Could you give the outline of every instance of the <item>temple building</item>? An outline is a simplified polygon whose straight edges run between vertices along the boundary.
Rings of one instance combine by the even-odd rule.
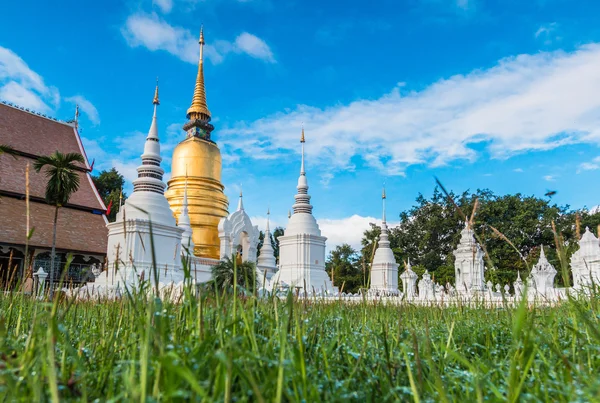
[[[371,268],[371,282],[369,291],[373,294],[384,295],[394,295],[398,294],[398,266],[393,252],[390,246],[390,242],[388,236],[388,229],[386,221],[386,211],[385,209],[386,195],[384,188],[382,195],[382,199],[383,207],[381,233],[379,239],[378,246],[374,256]]]
[[[220,220],[228,215],[228,201],[223,191],[224,187],[221,181],[222,162],[219,147],[211,138],[211,133],[215,127],[210,123],[211,115],[207,105],[205,89],[203,65],[203,56],[204,38],[202,30],[199,39],[200,53],[197,76],[191,105],[187,111],[187,122],[182,126],[186,133],[186,138],[177,145],[173,153],[172,160],[171,178],[168,183],[168,188],[166,196],[172,209],[179,221],[183,205],[185,186],[187,177],[187,194],[189,217],[193,234],[194,254],[199,257],[212,260],[214,265],[220,257],[219,226]]]
[[[144,146],[141,165],[137,168],[138,178],[133,181],[133,193],[119,209],[115,222],[108,224],[108,270],[96,279],[96,285],[118,286],[135,285],[142,279],[151,280],[156,272],[159,282],[165,284],[182,282],[184,277],[181,265],[181,243],[185,228],[178,227],[172,211],[164,194],[166,185],[163,181],[164,171],[161,167],[160,145],[157,124],[157,108],[159,101],[157,85],[153,101],[154,111],[152,122]],[[184,186],[184,215],[185,213],[185,190]]]
[[[326,237],[322,236],[318,223],[312,214],[312,207],[308,193],[308,184],[305,170],[304,155],[304,146],[305,142],[304,129],[302,129],[301,142],[302,147],[301,156],[302,160],[295,198],[295,203],[292,207],[293,211],[283,235],[279,237],[280,247],[280,260],[279,269],[273,278],[273,287],[285,286],[303,289],[308,293],[316,292],[320,294],[337,292],[325,270],[325,261]]]
[[[44,170],[36,174],[32,164],[41,156],[48,156],[58,151],[65,153],[77,153],[84,156],[85,162],[77,165],[80,187],[71,197],[68,204],[58,210],[55,267],[63,267],[67,254],[71,253],[74,257],[66,278],[70,281],[82,281],[92,265],[100,266],[104,264],[107,245],[106,208],[92,181],[91,168],[78,132],[78,109],[72,122],[62,122],[7,103],[0,103],[0,144],[9,146],[16,150],[16,157],[6,154],[0,155],[0,208],[4,213],[0,215],[0,266],[3,272],[8,272],[9,261],[11,271],[16,268],[16,276],[20,277],[24,272],[26,236],[31,231],[28,250],[34,271],[42,267],[46,272],[50,272],[50,265],[55,207],[46,203],[45,192],[47,181]],[[29,217],[26,208],[26,173],[29,165]],[[55,270],[55,275],[58,279],[62,270]]]

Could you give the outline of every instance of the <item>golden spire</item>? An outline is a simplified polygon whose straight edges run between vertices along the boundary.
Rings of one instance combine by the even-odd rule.
[[[382,199],[386,199],[386,195],[385,186],[383,188],[382,195]]]
[[[302,123],[301,139],[300,142],[303,143],[305,142],[304,127]]]
[[[158,78],[157,76],[156,83],[156,87],[153,102],[154,105],[160,105],[159,96]]]
[[[200,119],[209,121],[211,116],[207,106],[204,81],[203,64],[203,50],[204,44],[203,27],[201,27],[199,42],[200,46],[200,56],[198,66],[198,70],[195,87],[193,98],[190,108],[187,111],[187,118],[190,120],[195,120]]]

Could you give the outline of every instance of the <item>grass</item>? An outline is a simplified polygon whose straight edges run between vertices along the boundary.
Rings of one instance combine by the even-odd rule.
[[[0,296],[0,395],[3,401],[113,400],[119,401],[387,401],[595,401],[600,395],[600,340],[598,299],[572,300],[553,308],[532,308],[524,304],[516,308],[489,309],[458,306],[451,308],[382,305],[374,303],[351,304],[295,300],[291,294],[285,299],[260,299],[246,295],[216,295],[192,296],[189,288],[179,301],[161,300],[150,293],[129,295],[118,301],[94,302],[57,298],[51,303],[35,300],[16,292]]]

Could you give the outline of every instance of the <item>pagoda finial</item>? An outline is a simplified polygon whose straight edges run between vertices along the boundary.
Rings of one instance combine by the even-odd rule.
[[[75,127],[76,129],[78,126],[78,119],[80,114],[79,110],[79,106],[77,103],[76,106],[74,121]]]
[[[154,97],[153,102],[154,105],[160,105],[159,97],[159,93],[158,76],[156,79],[156,85]]]
[[[386,203],[385,205],[386,198],[386,194],[385,187],[384,185],[382,192],[382,199],[383,207],[382,222],[385,223],[386,221]]]
[[[288,210],[288,219],[291,218],[291,210]]]
[[[302,158],[301,165],[301,169],[300,173],[301,175],[305,175],[305,171],[304,154],[304,148],[305,140],[304,127],[302,123],[301,137],[300,141],[302,146],[301,154]]]
[[[203,27],[201,27],[199,40],[200,50],[198,69],[194,93],[191,105],[187,112],[187,118],[190,120],[201,120],[210,121],[211,115],[207,105],[204,80],[203,65],[203,49],[205,42],[204,43]]]
[[[243,201],[243,194],[242,189],[240,184],[240,190],[238,206],[237,211],[239,211],[244,210]]]

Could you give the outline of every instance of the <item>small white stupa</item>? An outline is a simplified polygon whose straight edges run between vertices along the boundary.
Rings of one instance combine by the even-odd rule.
[[[293,211],[283,235],[279,237],[280,259],[279,269],[272,281],[273,287],[289,287],[298,288],[302,290],[306,287],[306,293],[331,294],[337,292],[325,270],[325,244],[327,238],[321,235],[321,231],[316,220],[312,214],[312,207],[308,193],[308,186],[304,162],[304,146],[305,142],[304,129],[302,129],[301,141],[302,149],[302,161],[295,199],[295,203],[292,207]]]
[[[453,252],[455,257],[455,289],[461,294],[476,292],[480,292],[484,290],[484,272],[485,268],[484,261],[484,254],[482,249],[476,241],[474,237],[474,233],[468,222],[465,222],[465,226],[461,233],[461,238],[457,249]]]
[[[226,257],[241,256],[241,260],[256,263],[259,232],[258,227],[253,225],[250,218],[244,209],[242,192],[240,191],[238,206],[236,211],[227,217],[222,218],[218,226],[220,243],[220,258],[225,259]]]
[[[418,277],[416,273],[412,269],[409,257],[408,259],[405,270],[400,276],[402,282],[403,288],[403,294],[405,298],[410,299],[416,298],[417,293],[417,289],[416,291]]]
[[[545,295],[551,293],[554,288],[554,279],[557,273],[556,269],[550,264],[545,255],[543,246],[541,246],[541,250],[539,260],[533,268],[528,279],[529,290],[538,294]]]
[[[133,181],[133,192],[117,214],[116,221],[107,225],[109,231],[107,252],[108,270],[96,279],[95,285],[116,286],[122,285],[135,286],[140,279],[150,280],[154,284],[153,274],[158,272],[158,279],[163,285],[183,281],[183,272],[181,268],[180,252],[183,229],[178,227],[168,202],[164,195],[166,185],[163,181],[164,172],[160,165],[161,161],[156,112],[159,102],[157,85],[153,102],[154,112],[150,129],[145,142],[141,165],[137,168],[138,178]]]
[[[263,244],[260,250],[260,254],[258,258],[257,268],[261,276],[259,279],[259,283],[263,281],[263,275],[266,275],[266,279],[269,280],[271,279],[277,270],[276,257],[275,259],[274,250],[271,241],[271,236],[269,224],[270,210],[268,210],[267,215],[267,221],[264,236]]]
[[[381,233],[379,239],[378,246],[374,256],[371,268],[371,282],[369,291],[371,294],[388,295],[398,295],[398,265],[396,262],[394,254],[390,246],[388,235],[388,229],[386,221],[386,213],[385,206],[386,198],[385,187],[382,193],[382,199],[383,207]]]
[[[195,246],[192,238],[193,232],[189,215],[188,205],[187,178],[186,179],[184,191],[184,196],[182,204],[181,212],[179,218],[177,226],[183,230],[181,246],[181,252],[182,256],[193,256],[194,246]]]
[[[587,227],[579,243],[579,249],[571,256],[571,267],[573,274],[574,288],[579,290],[589,288],[593,284],[600,285],[600,247],[598,238]]]

